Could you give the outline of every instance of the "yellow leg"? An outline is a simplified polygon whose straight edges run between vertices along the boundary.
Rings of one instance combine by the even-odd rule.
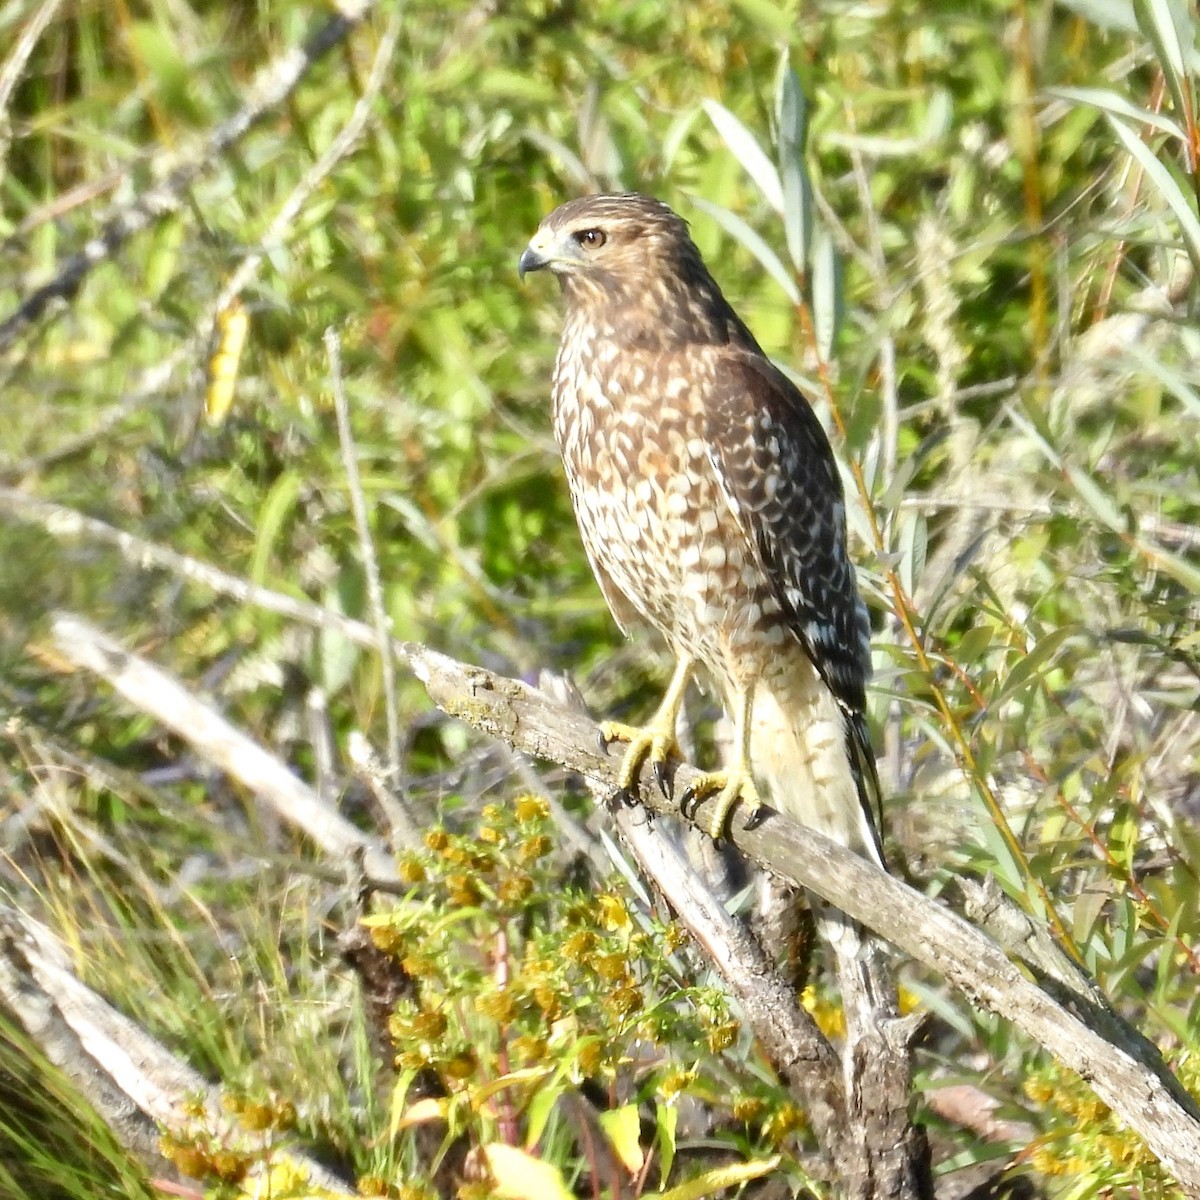
[[[748,823],[752,823],[762,801],[753,779],[750,757],[750,743],[754,688],[752,683],[739,697],[735,717],[735,747],[732,765],[726,770],[701,774],[688,788],[682,799],[681,808],[686,816],[689,807],[694,807],[696,801],[715,792],[719,793],[709,830],[713,839],[720,839],[726,830],[732,808],[741,799],[748,807]]]
[[[618,788],[621,793],[631,793],[644,759],[649,756],[660,790],[667,796],[668,784],[665,763],[672,752],[678,750],[675,731],[677,719],[694,667],[694,660],[686,655],[679,658],[673,675],[658,709],[649,723],[642,728],[608,720],[601,724],[601,737],[606,747],[612,740],[628,743],[618,776]]]

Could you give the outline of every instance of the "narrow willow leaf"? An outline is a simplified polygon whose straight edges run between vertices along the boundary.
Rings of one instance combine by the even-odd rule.
[[[405,1109],[394,1123],[394,1131],[398,1131],[418,1125],[436,1121],[446,1121],[449,1102],[446,1098],[427,1097],[419,1100]]]
[[[656,1110],[657,1144],[658,1143],[660,1176],[663,1181],[668,1181],[676,1152],[676,1133],[678,1118],[678,1108],[672,1104],[657,1103]]]
[[[742,218],[722,207],[708,202],[699,197],[693,197],[693,203],[713,218],[728,233],[749,250],[780,286],[793,304],[798,305],[801,299],[797,284],[780,259],[761,237]]]
[[[778,153],[783,195],[783,217],[788,252],[794,266],[800,272],[807,273],[814,223],[814,206],[812,188],[804,161],[804,150],[807,114],[805,98],[796,72],[786,65],[785,57],[780,76],[777,101]]]
[[[707,99],[703,101],[704,109],[720,135],[772,208],[779,213],[783,213],[783,192],[778,172],[752,132],[730,111],[715,101]]]
[[[1126,33],[1136,32],[1137,25],[1131,0],[1060,0],[1064,8],[1075,12],[1101,29]]]
[[[249,327],[249,315],[240,299],[236,298],[216,317],[217,344],[209,360],[209,384],[205,397],[205,419],[210,426],[218,426],[223,423],[233,403],[241,358]]]
[[[289,515],[297,503],[302,485],[301,475],[294,471],[285,471],[273,484],[259,510],[254,549],[249,570],[250,579],[258,585],[266,582],[269,563],[278,538]]]
[[[1200,275],[1200,219],[1177,182],[1165,166],[1135,132],[1121,120],[1110,115],[1109,119],[1116,133],[1129,153],[1144,169],[1161,194],[1179,222],[1186,250],[1196,272]]]
[[[1085,947],[1108,898],[1107,892],[1098,887],[1093,886],[1080,892],[1074,903],[1072,913],[1072,936],[1076,943]]]
[[[1091,88],[1058,87],[1046,89],[1048,94],[1070,102],[1093,107],[1105,113],[1140,124],[1144,124],[1163,132],[1183,143],[1186,139],[1183,130],[1177,122],[1167,115],[1142,108],[1115,92],[1105,89]]]
[[[1160,546],[1152,544],[1139,537],[1135,543],[1140,553],[1159,570],[1173,578],[1194,594],[1200,595],[1200,568],[1194,565],[1178,555]]]
[[[551,1067],[538,1066],[518,1069],[487,1081],[467,1092],[472,1109],[480,1110],[491,1097],[515,1086],[528,1084],[545,1079],[551,1074]]]
[[[558,1101],[565,1091],[565,1084],[555,1084],[539,1089],[530,1101],[525,1112],[525,1148],[531,1151],[541,1138]]]
[[[411,1069],[404,1072],[397,1081],[392,1091],[390,1103],[390,1112],[389,1131],[390,1137],[394,1139],[402,1127],[402,1122],[409,1107],[406,1102],[408,1091],[416,1077],[417,1071]]]
[[[1138,839],[1138,829],[1137,812],[1133,804],[1123,803],[1118,808],[1109,827],[1105,840],[1108,851],[1126,873],[1131,873]]]
[[[901,581],[907,595],[913,596],[923,574],[927,552],[928,536],[926,518],[918,510],[908,509],[901,514],[899,537],[899,570]]]
[[[1200,394],[1180,372],[1163,362],[1155,355],[1136,342],[1125,348],[1125,352],[1136,361],[1146,373],[1157,379],[1167,393],[1173,397],[1195,417],[1200,417]]]
[[[818,352],[823,361],[830,361],[841,325],[844,311],[844,300],[841,258],[830,234],[822,227],[815,232],[812,249],[811,278],[813,321]]]
[[[1134,0],[1134,13],[1141,31],[1153,47],[1176,113],[1182,118],[1191,108],[1186,94],[1189,84],[1186,76],[1188,67],[1179,26],[1180,19],[1187,21],[1187,13],[1169,0]]]
[[[1054,656],[1066,640],[1078,632],[1074,625],[1067,625],[1047,633],[1014,665],[990,700],[990,704],[996,704],[1014,694],[1023,686],[1043,673],[1049,666]]]
[[[1126,515],[1119,506],[1100,486],[1090,475],[1076,465],[1068,463],[1064,466],[1066,474],[1075,490],[1099,520],[1115,532],[1122,533],[1128,532],[1129,523]]]

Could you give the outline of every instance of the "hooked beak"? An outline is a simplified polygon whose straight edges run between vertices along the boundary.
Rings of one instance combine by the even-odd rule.
[[[519,259],[517,266],[519,278],[523,281],[526,273],[542,269],[548,266],[550,260],[537,251],[532,244],[524,250]]]

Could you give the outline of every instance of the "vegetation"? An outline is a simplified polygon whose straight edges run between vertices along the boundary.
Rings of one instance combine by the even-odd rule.
[[[877,624],[874,706],[892,857],[922,890],[941,896],[958,873],[984,874],[1072,945],[1119,1011],[1158,1045],[1192,1091],[1200,1087],[1200,632],[1200,338],[1194,320],[1200,240],[1195,12],[1169,0],[916,4],[529,1],[381,4],[169,205],[5,344],[0,432],[0,896],[55,928],[87,981],[214,1081],[264,1135],[255,1153],[225,1158],[219,1142],[168,1146],[177,1165],[234,1194],[284,1137],[311,1149],[365,1194],[486,1196],[513,1171],[499,1148],[523,1148],[553,1170],[538,1186],[616,1198],[698,1179],[708,1192],[769,1173],[806,1189],[807,1124],[701,963],[625,874],[576,858],[546,802],[596,839],[606,819],[560,771],[530,771],[432,710],[420,682],[398,670],[393,697],[379,659],[335,630],[315,631],[29,517],[13,492],[51,500],[254,583],[371,622],[370,593],[336,419],[326,329],[335,329],[383,603],[394,634],[515,676],[570,670],[595,712],[647,712],[667,665],[648,639],[626,644],[607,615],[576,534],[546,417],[558,297],[516,279],[515,260],[545,211],[579,191],[637,188],[683,212],[715,275],[765,347],[804,381],[845,462],[855,553]],[[231,5],[201,0],[19,0],[0,11],[0,323],[244,103],[257,72],[321,28],[331,10],[298,0]],[[354,732],[403,762],[402,787],[425,838],[400,864],[409,895],[376,902],[367,921],[374,943],[413,985],[390,1009],[390,1045],[334,941],[359,914],[313,853],[172,736],[63,662],[46,620],[59,607],[82,613],[215,700],[232,721],[334,793],[363,828],[379,819],[345,752]],[[941,1177],[991,1158],[1043,1196],[1177,1195],[1152,1154],[1035,1045],[915,968],[905,975],[906,998],[934,1015],[916,1084]],[[74,1111],[58,1072],[0,1015],[0,1195],[143,1195],[140,1165]],[[963,1082],[994,1102],[999,1131],[948,1112],[938,1093]],[[819,970],[806,997],[825,1028],[837,1028],[837,995]],[[367,127],[336,163],[319,164],[362,102]],[[707,754],[713,710],[697,700],[692,710]],[[304,1188],[279,1165],[272,1195]]]

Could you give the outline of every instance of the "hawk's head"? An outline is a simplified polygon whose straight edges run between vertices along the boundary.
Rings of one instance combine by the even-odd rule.
[[[563,204],[545,218],[517,263],[521,278],[529,271],[548,269],[555,273],[567,294],[580,297],[600,293],[613,296],[643,291],[664,277],[680,277],[693,281],[698,271],[707,277],[697,250],[688,233],[686,222],[660,201],[637,193],[586,196]]]
[[[738,341],[754,347],[753,338],[724,299],[688,232],[687,223],[662,202],[637,193],[591,195],[562,204],[545,218],[518,261],[521,278],[529,271],[548,269],[557,276],[575,320],[587,320],[593,329],[629,345],[669,347],[687,343],[723,343]]]

